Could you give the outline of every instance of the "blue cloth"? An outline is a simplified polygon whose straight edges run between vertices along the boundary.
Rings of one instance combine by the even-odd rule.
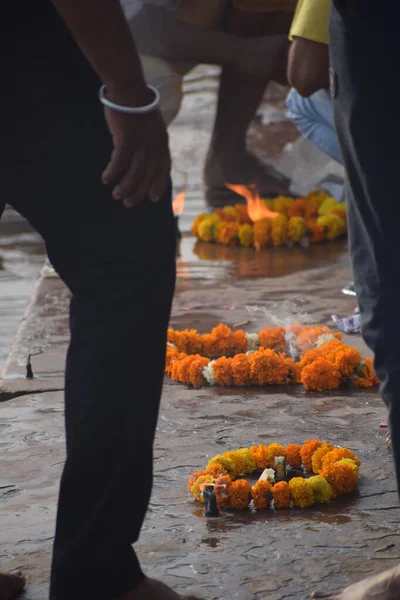
[[[321,150],[333,159],[342,164],[342,160],[337,137],[334,125],[333,108],[330,94],[327,89],[322,89],[316,92],[307,98],[303,97],[293,88],[289,92],[286,102],[289,109],[289,115],[301,133]]]

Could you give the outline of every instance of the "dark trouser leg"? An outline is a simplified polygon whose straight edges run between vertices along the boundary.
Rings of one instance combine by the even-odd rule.
[[[330,41],[336,125],[348,180],[348,204],[351,257],[365,340],[375,354],[375,366],[382,383],[382,396],[389,409],[398,485],[400,481],[400,322],[399,313],[400,299],[399,276],[400,237],[398,223],[398,176],[400,157],[398,134],[400,130],[400,116],[398,110],[391,110],[390,99],[399,82],[397,41],[394,32],[392,10],[379,11],[374,3],[366,3],[359,0],[335,0],[333,4]]]
[[[99,83],[53,13],[49,13],[48,20],[36,40],[37,28],[32,29],[33,40],[15,33],[15,45],[5,57],[0,56],[0,66],[8,84],[1,98],[4,104],[3,145],[7,148],[6,161],[0,163],[0,186],[10,203],[33,224],[44,237],[52,263],[73,292],[71,308],[71,339],[66,372],[66,412],[67,458],[61,483],[52,571],[52,596],[60,600],[112,600],[120,597],[143,580],[143,576],[131,545],[137,540],[145,514],[151,489],[152,471],[152,448],[161,392],[167,328],[175,278],[175,234],[169,190],[158,205],[146,202],[128,211],[112,200],[110,190],[101,184],[101,173],[110,157],[111,143],[97,96]]]

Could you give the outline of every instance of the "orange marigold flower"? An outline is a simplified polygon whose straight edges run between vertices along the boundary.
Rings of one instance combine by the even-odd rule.
[[[318,448],[322,446],[323,442],[319,440],[306,440],[306,443],[301,447],[300,454],[305,467],[307,471],[312,471],[312,457]]]
[[[219,463],[214,463],[208,466],[207,465],[207,469],[204,474],[208,474],[213,476],[215,478],[224,475],[228,474],[227,473],[226,469]]]
[[[203,470],[198,470],[190,475],[188,479],[187,487],[188,491],[191,491],[191,489],[196,480],[201,476],[204,475],[208,474],[207,471]]]
[[[203,374],[203,370],[205,366],[209,363],[209,359],[204,357],[199,356],[195,356],[190,365],[188,374],[190,383],[193,387],[198,388],[204,385],[206,381]]]
[[[347,347],[339,352],[336,357],[335,364],[341,374],[343,378],[348,378],[352,376],[357,366],[361,361],[361,354],[356,348]]]
[[[259,445],[250,447],[250,450],[255,460],[256,464],[258,470],[263,471],[267,467],[268,463],[268,451],[267,446],[261,444]]]
[[[277,351],[275,352],[283,352],[287,350],[287,345],[285,339],[285,329],[281,327],[277,327],[273,328],[267,327],[259,332],[260,347],[267,348]]]
[[[233,385],[234,381],[231,367],[232,359],[222,356],[215,361],[213,366],[214,374],[215,379],[219,385],[224,386],[229,386]]]
[[[235,385],[244,386],[250,385],[252,380],[251,377],[251,370],[249,358],[246,354],[238,354],[232,358],[231,367],[232,374]]]
[[[357,377],[354,382],[357,387],[362,387],[366,388],[376,386],[374,385],[379,385],[380,381],[376,375],[373,366],[373,362],[371,358],[366,358],[363,363],[358,367],[357,372],[361,373],[361,376]]]
[[[303,197],[298,199],[294,200],[291,204],[288,209],[288,214],[289,218],[292,217],[303,217],[305,216],[306,208],[306,201]]]
[[[242,509],[246,508],[249,505],[252,488],[251,484],[247,480],[239,479],[231,483],[230,492],[230,499],[229,503],[231,508]]]
[[[288,379],[290,370],[290,361],[283,356],[278,354],[273,350],[260,348],[262,349],[256,351],[249,357],[251,368],[251,374],[253,382],[257,385],[261,385],[285,383]]]
[[[312,471],[317,474],[319,473],[322,468],[322,461],[326,454],[334,449],[333,444],[325,443],[315,451],[312,456]]]
[[[269,482],[265,481],[259,481],[252,487],[252,494],[253,500],[255,507],[259,510],[266,509],[270,507],[270,500],[272,497],[272,486]]]
[[[215,478],[215,491],[217,504],[218,508],[222,509],[228,507],[230,503],[230,490],[232,485],[232,481],[230,475],[221,475]]]
[[[272,243],[272,219],[267,218],[254,222],[254,246],[258,249],[268,246]]]
[[[197,236],[198,231],[198,227],[201,222],[202,221],[210,216],[209,213],[200,213],[195,219],[191,227],[191,231],[194,236]]]
[[[238,222],[222,221],[216,224],[216,229],[215,238],[217,242],[224,245],[231,245],[237,242],[237,238],[239,227]]]
[[[253,223],[248,214],[247,206],[245,205],[240,204],[236,204],[235,207],[237,213],[240,220],[240,223],[252,225]]]
[[[334,464],[342,459],[346,458],[354,460],[358,467],[360,464],[360,459],[350,450],[346,448],[335,448],[329,452],[323,457],[322,462],[322,469],[326,469],[330,465]]]
[[[288,508],[290,505],[290,488],[288,482],[282,481],[275,484],[272,489],[272,493],[274,501],[275,508]]]
[[[307,230],[309,231],[309,239],[310,243],[316,243],[324,241],[326,236],[325,237],[325,232],[324,228],[317,224],[317,222],[312,220],[308,220],[306,223]]]
[[[358,478],[358,473],[350,464],[337,462],[324,468],[320,473],[321,477],[325,478],[336,492],[342,494],[347,494],[353,492],[356,486]]]
[[[301,382],[306,390],[321,391],[339,388],[341,381],[340,373],[337,369],[330,361],[324,358],[319,358],[311,364],[303,368],[301,374]]]
[[[291,444],[286,447],[286,459],[289,465],[294,468],[300,467],[302,463],[302,460],[300,452],[302,447],[298,444]]]
[[[303,508],[310,506],[314,503],[314,498],[312,486],[307,480],[300,477],[295,477],[290,480],[289,485],[290,492],[294,505]]]
[[[267,464],[268,467],[274,467],[275,465],[275,457],[279,457],[283,456],[284,457],[286,456],[285,451],[285,447],[277,443],[272,443],[268,445],[267,450],[266,456]]]

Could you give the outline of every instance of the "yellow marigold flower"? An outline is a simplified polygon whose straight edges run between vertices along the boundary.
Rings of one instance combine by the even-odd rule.
[[[288,230],[287,234],[288,236],[288,240],[294,242],[292,243],[297,243],[301,241],[306,235],[306,226],[304,218],[300,216],[293,216],[289,218],[288,225]]]
[[[215,241],[216,227],[219,222],[220,222],[220,218],[216,215],[212,215],[207,218],[201,221],[198,225],[197,230],[197,234],[199,238],[203,241],[210,242]]]
[[[323,202],[328,198],[331,198],[332,196],[326,192],[325,192],[321,190],[315,190],[308,193],[306,199],[313,202],[318,206],[316,207],[320,207]]]
[[[332,487],[335,492],[341,494],[345,494],[353,492],[356,486],[358,478],[358,470],[356,471],[352,465],[341,462],[337,462],[324,468],[321,472],[321,477],[325,478]]]
[[[290,488],[288,482],[282,481],[275,484],[272,489],[272,493],[274,501],[275,508],[288,508],[290,505]]]
[[[278,196],[273,200],[272,209],[273,211],[277,212],[286,217],[288,216],[288,211],[290,207],[294,200],[290,197],[282,196]]]
[[[237,239],[239,227],[238,223],[234,222],[222,221],[216,224],[215,241],[220,244],[225,245],[229,245],[235,243]]]
[[[204,470],[198,470],[190,475],[188,479],[188,481],[187,488],[190,493],[192,487],[195,482],[200,476],[207,475],[208,473]]]
[[[240,459],[243,462],[242,473],[253,473],[257,468],[256,462],[254,457],[249,448],[239,448],[235,453]]]
[[[191,227],[191,231],[194,236],[198,236],[198,227],[201,222],[211,216],[210,215],[209,213],[200,213],[195,219]]]
[[[357,466],[361,465],[360,464],[360,459],[350,450],[346,448],[336,448],[331,451],[324,456],[322,460],[322,469],[326,469],[330,465],[334,464],[344,458],[348,458],[354,460]]]
[[[275,463],[275,457],[283,456],[284,457],[286,456],[285,451],[285,447],[280,444],[276,443],[272,443],[268,445],[267,450],[266,456],[267,464],[268,467],[274,467]]]
[[[258,249],[268,246],[272,243],[272,219],[267,218],[254,222],[254,246]]]
[[[342,205],[342,203],[339,203],[334,197],[330,196],[327,196],[320,205],[318,210],[318,214],[321,216],[325,216],[329,214],[332,210],[337,208],[337,207]]]
[[[207,482],[213,482],[213,477],[210,475],[201,475],[203,476],[199,476],[193,484],[190,490],[194,497],[199,501],[204,502],[202,491],[200,488],[200,484]]]
[[[269,210],[273,211],[274,209],[274,199],[272,198],[262,198],[262,202]]]
[[[290,480],[289,484],[290,492],[294,505],[303,508],[310,506],[314,503],[313,489],[311,485],[307,480],[300,477],[295,477]]]
[[[302,463],[302,460],[300,452],[302,447],[298,444],[291,444],[286,447],[286,459],[288,463],[291,467],[296,468],[300,467]]]
[[[322,468],[322,460],[326,454],[334,449],[333,444],[325,443],[315,451],[312,456],[312,471],[317,474],[319,473]]]
[[[322,216],[317,219],[317,224],[325,230],[326,235],[327,239],[332,240],[336,239],[336,238],[345,234],[347,230],[346,222],[337,214],[332,213],[325,216]]]
[[[235,462],[230,459],[222,455],[217,455],[210,459],[206,467],[207,471],[211,470],[215,464],[221,466],[229,475],[233,476],[236,470],[236,466]]]
[[[311,364],[303,368],[301,372],[301,382],[307,391],[313,390],[314,391],[324,391],[330,389],[335,389],[339,387],[341,382],[340,372],[337,369],[331,362],[324,358],[321,358],[316,360]]]
[[[312,471],[312,457],[316,450],[322,446],[323,442],[320,440],[306,440],[306,443],[301,447],[300,454],[305,467],[307,471]]]
[[[248,224],[252,225],[253,223],[248,214],[248,210],[246,205],[240,204],[236,204],[235,206],[236,212],[239,218],[240,223],[243,224]]]
[[[232,486],[232,481],[230,475],[221,475],[215,478],[215,491],[217,504],[218,508],[222,509],[228,507],[230,502],[230,490]]]
[[[274,246],[279,246],[283,245],[287,242],[288,236],[287,238],[288,230],[288,222],[286,217],[282,215],[272,218],[272,232],[271,236],[272,238],[272,242]]]
[[[357,473],[358,475],[359,468],[355,460],[348,458],[344,458],[340,460],[335,464],[347,464],[351,466]]]
[[[253,245],[254,241],[254,228],[251,224],[246,223],[239,226],[238,234],[240,245],[244,247],[249,247]]]
[[[246,354],[238,354],[232,358],[231,367],[232,374],[235,385],[244,386],[250,385],[252,380],[251,377],[251,370],[249,358]]]
[[[331,499],[333,495],[332,489],[330,485],[327,480],[319,476],[313,476],[308,479],[308,481],[311,485],[314,497],[314,502],[319,503],[328,503]]]
[[[250,500],[250,495],[252,490],[252,486],[248,481],[243,479],[240,479],[233,482],[230,489],[230,508],[242,509],[246,508],[249,504]]]
[[[237,217],[237,212],[235,207],[233,206],[226,206],[222,209],[224,213],[233,217]]]
[[[339,215],[342,219],[346,221],[347,217],[347,213],[345,204],[343,202],[341,203],[340,203],[330,211],[332,212],[330,213]]]
[[[214,463],[208,468],[207,469],[204,474],[211,475],[215,478],[223,475],[227,475],[226,471],[220,463]]]
[[[256,464],[258,470],[263,471],[267,467],[268,461],[267,457],[268,453],[267,445],[260,444],[260,445],[251,447],[250,450],[255,460]]]
[[[272,497],[272,486],[269,482],[265,481],[259,481],[252,487],[252,494],[253,500],[255,507],[259,510],[266,509],[270,507],[270,500]]]

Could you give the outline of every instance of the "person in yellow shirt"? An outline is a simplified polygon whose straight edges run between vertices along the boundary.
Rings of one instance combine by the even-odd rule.
[[[329,59],[328,36],[330,5],[330,0],[299,0],[296,9],[289,36],[292,41],[289,53],[287,77],[292,87],[287,99],[287,105],[289,109],[289,115],[304,136],[337,162],[342,163],[339,147],[334,125],[332,101],[329,90]]]

